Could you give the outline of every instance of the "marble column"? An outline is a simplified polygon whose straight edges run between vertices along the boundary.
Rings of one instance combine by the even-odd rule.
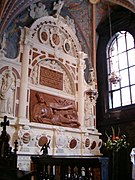
[[[26,113],[27,102],[28,82],[28,75],[29,59],[29,53],[31,44],[29,40],[28,41],[27,36],[29,32],[28,32],[29,30],[28,29],[24,29],[26,35],[25,37],[23,49],[22,63],[21,68],[21,78],[20,91],[19,108],[19,116],[20,122],[24,123],[29,121],[26,118]]]
[[[84,127],[84,70],[86,65],[85,64],[84,58],[86,57],[86,54],[82,52],[79,53],[79,57],[78,72],[78,115],[79,121],[82,127]]]
[[[96,46],[97,48],[96,41],[96,4],[100,2],[100,0],[89,0],[89,1],[91,4],[91,13],[92,17],[91,20],[92,18],[91,25],[92,29],[91,33],[92,39],[92,55],[91,55],[93,70],[94,68],[94,79],[95,79],[93,83],[93,89],[97,89],[96,74],[95,75],[96,69]],[[92,120],[92,127],[95,127],[96,129],[96,99],[95,97],[93,104],[92,102],[93,106],[93,110],[92,108],[93,114],[95,116]]]

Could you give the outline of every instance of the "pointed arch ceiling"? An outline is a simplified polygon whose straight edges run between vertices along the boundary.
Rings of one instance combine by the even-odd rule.
[[[22,11],[29,7],[32,3],[36,3],[40,1],[40,0],[9,0],[1,0],[0,3],[0,35],[2,35],[2,33],[13,19],[19,15]],[[134,13],[135,11],[135,0],[101,0],[101,2],[108,2],[114,3],[118,5],[120,5],[133,11]],[[73,4],[76,2],[74,0],[70,0],[71,3],[73,1],[72,5]],[[65,4],[68,3],[68,0],[65,0]],[[48,2],[50,3],[53,2],[52,0]],[[83,1],[81,0],[77,0],[81,2]],[[80,3],[80,7],[81,5],[83,3]],[[71,6],[70,8],[72,8]]]

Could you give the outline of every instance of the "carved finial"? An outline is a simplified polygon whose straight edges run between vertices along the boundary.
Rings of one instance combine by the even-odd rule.
[[[96,4],[101,1],[99,0],[89,0],[89,2],[93,4]]]
[[[48,14],[45,4],[44,4],[40,2],[37,4],[32,4],[29,9],[30,12],[30,16],[34,19],[36,19],[40,18],[44,16],[48,16]]]
[[[17,150],[18,146],[18,142],[17,139],[14,143],[15,146],[14,151],[15,155],[16,153],[18,149]]]
[[[6,126],[9,126],[9,119],[7,122],[7,116],[4,116],[4,122],[1,122],[1,127],[3,127],[3,131],[6,131]]]
[[[60,15],[61,10],[64,4],[64,1],[59,0],[57,4],[55,1],[53,5],[54,15],[58,16],[59,15]]]

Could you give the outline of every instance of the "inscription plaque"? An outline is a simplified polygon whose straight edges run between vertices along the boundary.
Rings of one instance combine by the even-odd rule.
[[[60,90],[63,90],[63,73],[61,73],[57,71],[44,67],[41,67],[40,72],[40,84],[46,86]]]

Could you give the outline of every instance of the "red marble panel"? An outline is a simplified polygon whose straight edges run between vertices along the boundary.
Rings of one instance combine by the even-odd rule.
[[[63,90],[63,74],[57,71],[55,71],[45,67],[41,67],[40,72],[40,84],[46,86],[57,89],[62,90]]]
[[[63,126],[70,127],[74,127],[76,128],[80,126],[80,124],[78,121],[77,111],[75,106],[75,102],[74,101],[63,98],[56,96],[31,90],[30,93],[30,106],[29,110],[30,114],[30,121],[32,122],[48,124]]]

